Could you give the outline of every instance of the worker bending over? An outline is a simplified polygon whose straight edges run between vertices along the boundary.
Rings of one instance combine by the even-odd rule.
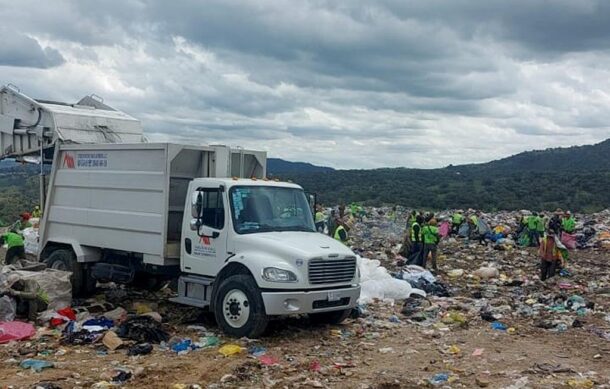
[[[27,257],[25,255],[24,240],[22,236],[14,230],[11,231],[0,236],[0,246],[6,243],[8,247],[5,257],[4,261],[5,265],[11,265],[15,263],[18,259],[24,259]]]

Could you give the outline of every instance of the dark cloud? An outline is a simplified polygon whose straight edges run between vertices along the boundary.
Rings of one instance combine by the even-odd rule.
[[[516,0],[512,1],[430,0],[382,0],[374,2],[316,0],[198,1],[111,0],[103,2],[63,0],[52,2],[0,0],[0,16],[15,39],[3,39],[0,56],[5,82],[13,82],[36,97],[72,101],[93,92],[105,97],[107,102],[142,119],[151,139],[230,144],[269,150],[271,155],[322,163],[336,167],[372,167],[404,165],[422,167],[482,161],[528,149],[594,142],[610,136],[610,69],[610,3],[604,0]],[[48,68],[34,78],[26,67]]]
[[[0,28],[0,37],[3,37],[0,47],[0,66],[28,67],[33,68],[48,68],[60,65],[64,63],[64,59],[58,50],[49,47],[43,48],[37,40],[15,31],[7,28]]]

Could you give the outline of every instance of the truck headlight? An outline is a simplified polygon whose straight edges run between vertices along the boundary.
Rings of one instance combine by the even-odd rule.
[[[290,271],[272,267],[268,267],[263,269],[263,279],[270,282],[297,282],[297,277],[294,273]]]

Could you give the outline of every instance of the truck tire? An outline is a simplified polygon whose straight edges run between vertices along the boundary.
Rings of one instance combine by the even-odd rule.
[[[261,294],[254,279],[248,275],[238,274],[229,277],[222,281],[216,294],[215,306],[214,311],[216,321],[223,332],[230,336],[239,338],[243,337],[256,338],[263,334],[266,329],[269,319],[265,312],[264,305]]]
[[[350,316],[352,309],[341,310],[328,312],[309,314],[309,317],[312,323],[319,324],[340,324],[346,319]]]
[[[48,268],[72,272],[70,279],[72,286],[72,292],[73,296],[80,296],[90,294],[95,288],[95,282],[90,275],[88,270],[82,264],[77,262],[74,253],[68,249],[58,249],[51,252],[47,257],[45,261]]]

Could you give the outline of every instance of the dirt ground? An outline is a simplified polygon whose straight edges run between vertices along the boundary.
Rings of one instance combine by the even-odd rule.
[[[156,346],[150,355],[129,357],[124,349],[109,351],[101,344],[78,346],[59,344],[60,332],[55,332],[26,341],[0,345],[0,387],[17,388],[45,387],[49,388],[106,387],[119,368],[127,369],[134,374],[121,386],[125,388],[185,388],[195,384],[205,387],[281,388],[304,387],[353,388],[403,388],[432,387],[431,379],[437,374],[446,373],[449,377],[437,387],[466,388],[482,387],[497,388],[575,388],[610,387],[610,341],[599,336],[599,331],[610,331],[608,285],[610,253],[591,250],[578,251],[573,255],[572,277],[559,279],[544,285],[538,281],[522,286],[504,286],[511,283],[487,283],[466,277],[455,279],[447,277],[448,270],[461,268],[468,272],[480,265],[481,259],[492,254],[505,259],[503,273],[524,275],[535,274],[536,262],[531,249],[525,256],[520,252],[493,252],[479,247],[461,248],[462,256],[453,255],[457,247],[447,246],[442,250],[444,254],[439,277],[452,288],[453,298],[430,297],[430,304],[441,308],[438,317],[425,325],[411,321],[401,313],[402,303],[377,302],[368,306],[363,317],[348,320],[341,326],[323,326],[310,324],[307,318],[294,318],[273,322],[268,334],[257,341],[228,339],[219,334],[222,343],[236,343],[246,348],[257,345],[266,348],[266,359],[257,358],[246,351],[230,357],[223,357],[216,348],[194,350],[182,356]],[[580,325],[563,331],[539,328],[536,323],[542,319],[561,319],[572,314],[545,312],[535,317],[522,317],[513,312],[506,313],[500,321],[507,324],[509,331],[494,330],[473,308],[472,292],[490,287],[495,293],[495,304],[514,303],[520,297],[577,293],[597,305],[583,317],[579,317]],[[191,308],[182,308],[165,301],[166,293],[143,299],[163,315],[167,331],[173,336],[196,338],[202,335],[196,329],[187,329],[187,322],[203,325],[211,332],[218,330],[209,320],[201,322]],[[56,366],[38,373],[20,368],[19,364],[25,357],[52,361]],[[461,312],[467,323],[445,323],[439,318],[446,312]],[[123,303],[126,308],[141,297]],[[601,283],[592,288],[590,281]],[[392,263],[385,263],[392,270]]]

